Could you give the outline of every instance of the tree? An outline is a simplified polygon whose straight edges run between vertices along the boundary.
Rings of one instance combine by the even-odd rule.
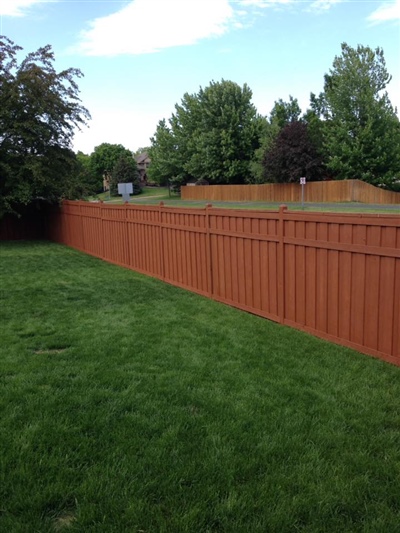
[[[259,147],[254,150],[250,164],[249,173],[246,177],[245,182],[251,184],[258,184],[265,183],[264,167],[263,162],[265,154],[271,147],[279,131],[275,123],[273,126],[266,117],[260,117],[260,132],[261,130]]]
[[[150,181],[163,185],[174,180],[178,176],[184,162],[178,163],[176,160],[177,149],[173,134],[165,119],[158,122],[155,134],[151,139],[151,146],[148,151],[149,156],[151,160],[151,164],[148,170],[148,174]]]
[[[80,70],[71,68],[58,73],[53,67],[54,55],[49,44],[29,54],[18,64],[17,55],[23,49],[2,35],[0,41],[0,215],[5,212],[16,210],[19,204],[27,204],[36,198],[43,198],[53,203],[64,197],[74,198],[80,194],[74,176],[76,172],[76,158],[71,146],[74,130],[83,126],[90,117],[89,113],[80,103],[78,86],[75,80],[83,75]]]
[[[120,144],[103,143],[96,147],[90,156],[90,163],[92,171],[97,178],[97,179],[102,181],[105,177],[110,182],[114,168],[121,156],[133,159],[133,153]]]
[[[133,195],[139,194],[141,190],[139,182],[139,175],[136,161],[131,155],[122,154],[117,161],[112,171],[111,178],[111,191],[113,194],[117,194],[117,187],[118,183],[133,183]]]
[[[314,96],[314,108],[326,122],[324,129],[324,145],[328,158],[328,168],[340,179],[359,179],[375,184],[384,184],[393,187],[400,174],[400,127],[398,118],[385,90],[391,78],[387,70],[382,48],[373,49],[359,45],[355,49],[344,43],[341,46],[342,54],[335,57],[332,68],[324,78],[324,91],[318,98]]]
[[[269,119],[271,124],[275,124],[280,130],[284,128],[288,123],[296,122],[300,120],[301,113],[301,109],[298,103],[298,100],[289,95],[289,102],[285,102],[281,99],[275,101],[273,109],[271,111]]]
[[[139,156],[144,153],[148,153],[150,148],[149,146],[144,146],[146,147],[139,147],[133,154],[135,158]]]
[[[270,148],[265,154],[263,160],[265,181],[282,183],[299,182],[299,178],[304,176],[310,181],[321,180],[323,173],[323,164],[322,159],[317,150],[308,133],[308,128],[306,124],[300,121],[296,121],[286,125],[280,132]]]
[[[298,100],[289,95],[289,102],[286,102],[281,99],[275,102],[268,119],[263,117],[263,119],[260,147],[254,152],[250,166],[250,174],[246,180],[249,183],[264,183],[266,180],[264,164],[264,160],[267,153],[271,148],[281,130],[287,125],[293,122],[300,120],[301,110]]]
[[[243,183],[249,173],[250,163],[254,150],[258,148],[261,131],[260,118],[251,102],[252,94],[247,84],[242,87],[231,81],[222,80],[221,82],[213,82],[207,87],[192,95],[185,93],[180,104],[175,106],[175,112],[167,123],[164,119],[159,123],[152,141],[152,146],[149,154],[151,158],[150,177],[159,181],[167,179],[179,184],[184,184],[190,179],[205,179],[211,183]]]
[[[82,189],[82,196],[87,196],[96,194],[103,191],[103,183],[102,178],[100,178],[93,172],[90,155],[85,154],[80,151],[76,154],[77,164],[77,180],[80,185]]]

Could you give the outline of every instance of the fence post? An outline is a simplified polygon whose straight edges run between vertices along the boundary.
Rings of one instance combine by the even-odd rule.
[[[128,228],[129,230],[128,217],[127,218],[129,203],[127,200],[125,203],[125,220],[126,240],[126,265],[130,266],[130,252],[129,237],[129,233]]]
[[[284,216],[288,209],[286,205],[281,205],[279,208],[278,231],[278,254],[277,259],[278,265],[278,314],[280,323],[284,323],[285,315],[285,276],[284,245]]]
[[[165,265],[164,254],[163,241],[162,220],[162,210],[164,206],[164,202],[160,201],[158,210],[159,220],[159,242],[160,264],[160,271],[161,277],[164,281],[165,279]]]
[[[100,200],[100,222],[101,236],[102,248],[101,255],[102,259],[105,259],[105,240],[103,222],[103,200]]]
[[[82,247],[84,251],[86,251],[85,242],[84,232],[84,228],[82,212],[82,201],[79,201],[79,212],[81,231],[81,235]]]
[[[213,295],[213,287],[212,264],[212,256],[210,228],[210,211],[209,211],[213,204],[206,204],[206,217],[205,221],[206,225],[206,254],[207,276],[207,289],[211,299]]]

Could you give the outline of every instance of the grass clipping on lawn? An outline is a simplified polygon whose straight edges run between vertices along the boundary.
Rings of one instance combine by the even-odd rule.
[[[0,445],[0,531],[223,532],[283,532],[398,531],[400,500],[400,369],[295,331],[60,246],[48,243],[0,243]]]

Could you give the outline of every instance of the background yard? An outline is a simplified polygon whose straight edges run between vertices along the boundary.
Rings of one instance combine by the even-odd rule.
[[[400,369],[382,362],[223,305],[55,244],[45,243],[0,243],[0,443],[0,530],[16,532],[37,531],[178,532],[183,531],[378,532],[398,531],[400,516]]]
[[[244,201],[240,202],[218,201],[192,200],[184,200],[174,193],[169,194],[168,188],[162,187],[144,187],[141,195],[131,196],[130,204],[135,205],[157,205],[162,201],[166,206],[203,208],[208,204],[212,204],[212,206],[232,209],[261,210],[274,210],[284,203],[289,209],[309,211],[330,212],[369,213],[375,213],[400,214],[400,205],[392,204],[383,205],[373,204],[367,204],[355,202],[337,203],[317,203],[305,202],[303,206],[301,203],[281,202],[266,202]],[[114,196],[110,197],[108,192],[97,195],[96,199],[100,199],[106,203],[119,204],[124,204],[121,196]]]

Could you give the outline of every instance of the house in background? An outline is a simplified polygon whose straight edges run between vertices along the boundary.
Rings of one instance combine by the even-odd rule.
[[[141,185],[146,185],[148,180],[147,171],[148,167],[150,166],[151,160],[147,152],[143,152],[135,157],[139,173],[139,181]]]
[[[103,177],[103,192],[105,192],[109,190],[110,188],[110,178],[109,174],[104,174]]]

